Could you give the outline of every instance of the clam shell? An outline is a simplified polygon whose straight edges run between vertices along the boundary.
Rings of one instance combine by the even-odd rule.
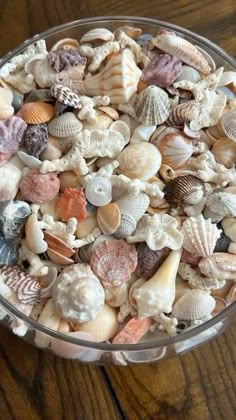
[[[1,167],[0,168],[0,202],[4,202],[5,201],[14,199],[16,195],[19,188],[21,178],[22,174],[20,169],[13,165],[9,163],[8,163]]]
[[[53,118],[54,114],[54,106],[50,104],[42,102],[30,102],[23,104],[18,113],[17,116],[22,118],[27,124],[38,124],[45,123],[49,121]]]
[[[142,243],[137,246],[138,262],[136,272],[138,276],[143,278],[144,279],[148,279],[152,277],[170,253],[170,249],[166,247],[156,251],[151,250],[147,244],[146,243]]]
[[[168,119],[170,111],[170,101],[168,96],[166,92],[162,89],[156,86],[152,85],[142,91],[138,96],[135,103],[135,110],[137,118],[141,123],[153,125],[159,125]]]
[[[109,106],[99,106],[98,109],[99,110],[106,114],[107,115],[111,118],[113,119],[111,120],[118,120],[119,118],[119,114],[117,110]]]
[[[236,215],[236,194],[230,193],[231,192],[226,192],[222,191],[224,192],[214,192],[207,197],[206,205],[209,210],[224,217],[227,216],[231,216],[235,217]]]
[[[159,174],[160,174],[164,181],[168,183],[169,182],[173,179],[175,175],[175,171],[169,166],[165,164],[162,164],[159,170]]]
[[[135,196],[131,194],[126,194],[124,195],[116,201],[116,203],[119,208],[121,212],[125,212],[133,217],[136,222],[138,222],[142,217],[145,213],[149,205],[150,201],[149,197],[144,193],[140,192],[137,196]]]
[[[130,237],[135,230],[137,225],[137,223],[133,216],[129,213],[123,210],[121,211],[120,212],[120,223],[113,235],[117,238],[120,239],[126,239],[129,235]]]
[[[99,207],[100,206],[104,206],[108,204],[111,200],[112,198],[112,188],[111,184],[109,180],[101,176],[96,176],[88,182],[85,189],[85,192],[87,200],[92,204]]]
[[[97,227],[98,227],[97,219],[96,215],[91,215],[82,221],[77,224],[77,227],[75,233],[76,237],[80,239],[84,238],[86,236],[91,233]]]
[[[78,134],[82,129],[83,125],[82,124],[72,112],[66,112],[61,115],[55,118],[49,123],[48,127],[49,133],[53,136],[62,138]]]
[[[44,231],[44,239],[50,249],[55,251],[66,257],[70,257],[75,254],[75,253],[74,249],[69,246],[69,245],[59,238],[51,233],[46,231]]]
[[[194,205],[200,203],[204,195],[205,191],[205,187],[204,182],[192,175],[186,175],[178,177],[173,179],[164,187],[163,191],[165,195],[164,196],[165,200],[173,207],[181,207],[187,204]]]
[[[150,125],[142,124],[135,128],[131,138],[130,141],[131,145],[133,143],[138,143],[144,141],[149,141],[156,129],[156,125]]]
[[[48,248],[47,250],[47,254],[50,260],[56,264],[60,266],[64,266],[69,265],[74,263],[74,260],[64,256],[65,255],[62,255],[56,251],[52,249]]]
[[[47,249],[48,248],[47,244],[44,240],[44,236],[42,231],[39,226],[36,214],[32,214],[28,219],[25,226],[26,239],[26,243],[28,247],[33,253],[38,254],[44,253]]]
[[[194,289],[186,292],[174,305],[172,311],[172,316],[173,316],[180,320],[196,320],[201,319],[211,314],[215,307],[215,299],[208,293],[202,290],[198,289]]]
[[[143,181],[146,181],[157,173],[161,165],[161,155],[158,149],[150,143],[144,142],[140,143],[129,145],[116,157],[119,163],[119,168],[121,173],[132,179],[138,178]]]
[[[123,283],[119,286],[115,287],[107,287],[109,288],[104,287],[105,295],[105,300],[108,305],[112,307],[118,307],[122,305],[123,303],[127,302],[128,298],[128,285],[127,283]]]
[[[212,255],[218,238],[220,237],[221,230],[219,230],[216,225],[211,223],[211,219],[204,219],[202,215],[195,217],[190,217],[184,221],[181,230],[184,236],[183,247],[189,252],[199,256],[206,257]]]
[[[117,204],[115,203],[111,203],[104,206],[98,208],[97,215],[97,219],[98,225],[101,230],[105,235],[109,235],[115,232],[118,227],[120,223],[120,210]]]
[[[175,132],[164,134],[161,140],[156,145],[160,151],[162,156],[162,164],[165,164],[169,166],[174,170],[177,169],[186,163],[193,153],[193,149],[189,141],[180,131],[176,130]]]
[[[232,140],[232,141],[236,142],[236,110],[234,109],[231,110],[231,111],[224,113],[221,119],[221,126],[225,136]]]
[[[3,87],[0,87],[0,120],[5,120],[11,117],[14,113],[14,109],[11,105],[13,98],[13,94],[11,90],[7,88]]]
[[[93,251],[90,263],[92,270],[98,275],[102,282],[105,287],[118,286],[124,282],[127,282],[131,274],[135,270],[137,263],[137,253],[135,247],[126,243],[125,241],[113,239],[113,240],[103,242],[96,246],[96,247]]]
[[[214,143],[212,148],[211,151],[213,154],[215,158],[218,163],[222,164],[228,168],[231,168],[234,164],[236,160],[236,143],[226,137],[222,137]]]

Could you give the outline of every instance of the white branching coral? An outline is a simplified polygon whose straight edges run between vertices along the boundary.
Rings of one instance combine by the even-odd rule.
[[[90,45],[83,45],[79,47],[79,51],[81,55],[91,59],[91,63],[88,67],[89,72],[94,72],[99,69],[100,66],[107,56],[114,52],[118,52],[120,48],[119,42],[115,41],[110,41],[98,47],[93,47]]]
[[[199,270],[197,269],[192,268],[191,265],[183,262],[181,262],[179,266],[178,273],[181,277],[184,280],[188,281],[189,285],[194,288],[203,290],[208,291],[212,289],[218,289],[224,286],[226,280],[222,280],[214,278],[206,277],[202,276]]]

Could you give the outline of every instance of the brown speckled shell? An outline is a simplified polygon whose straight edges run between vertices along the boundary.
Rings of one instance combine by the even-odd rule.
[[[164,188],[164,196],[167,202],[174,208],[183,206],[189,203],[190,197],[194,195],[195,192],[202,189],[205,193],[205,187],[204,182],[192,175],[185,175],[172,179]]]

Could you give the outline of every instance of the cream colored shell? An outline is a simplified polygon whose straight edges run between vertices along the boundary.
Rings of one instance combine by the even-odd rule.
[[[212,312],[215,306],[215,299],[208,293],[202,290],[196,289],[187,291],[173,306],[172,313],[173,316],[180,320],[197,320],[209,316]]]

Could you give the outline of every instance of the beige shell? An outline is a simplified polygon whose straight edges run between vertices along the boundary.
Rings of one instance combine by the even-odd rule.
[[[202,274],[208,277],[211,277],[223,280],[230,280],[235,279],[236,275],[236,255],[223,252],[215,252],[210,257],[202,258],[199,264],[199,268]]]
[[[190,101],[188,101],[180,104],[174,107],[171,111],[169,116],[168,123],[169,124],[176,126],[183,126],[186,122],[190,122],[194,120],[199,116],[200,110],[200,103],[199,103],[194,100]],[[194,129],[193,127],[190,128]]]
[[[228,168],[231,168],[234,164],[236,160],[236,143],[226,137],[221,137],[220,139],[215,142],[211,150],[211,152],[214,156],[217,162],[221,164],[222,164]]]
[[[50,51],[51,52],[55,51],[62,48],[63,49],[67,50],[68,49],[76,49],[79,47],[79,43],[78,40],[70,38],[64,38],[62,39],[61,39],[54,44]]]
[[[61,173],[60,173],[59,177],[60,181],[60,189],[62,192],[66,189],[64,188],[75,188],[79,186],[79,175],[75,172],[71,170],[72,171],[65,171]]]
[[[128,294],[129,302],[135,309],[138,309],[136,300],[135,299],[133,295],[134,291],[138,288],[139,288],[144,285],[146,281],[142,278],[140,278],[135,281],[134,282],[131,286],[129,290],[129,296]]]
[[[143,124],[139,125],[135,128],[131,138],[130,141],[131,145],[133,143],[136,143],[144,141],[149,141],[156,129],[156,125],[152,125]]]
[[[170,181],[174,178],[175,174],[175,172],[169,165],[163,164],[162,164],[159,170],[159,172],[164,181],[168,183]]]
[[[135,57],[131,50],[125,49],[120,52],[112,55],[112,56],[102,71],[94,76],[84,79],[84,87],[87,95],[90,96],[109,95],[111,104],[120,104],[127,103],[131,97],[136,91],[139,79],[140,79],[142,72],[137,66],[135,61]]]
[[[98,41],[113,41],[115,37],[113,33],[107,29],[105,28],[94,28],[96,29],[92,29],[84,34],[80,39],[80,43],[92,43]]]
[[[46,147],[42,153],[40,155],[40,159],[43,160],[50,160],[59,159],[62,155],[62,149],[61,151],[59,140],[54,137],[50,135],[48,137],[48,142]]]
[[[84,238],[86,236],[91,233],[97,227],[98,227],[97,219],[96,215],[92,215],[80,222],[78,222],[77,227],[75,233],[76,237],[80,239]]]
[[[59,238],[55,235],[49,232],[45,231],[44,232],[44,238],[47,244],[51,251],[52,250],[57,252],[62,256],[70,258],[71,256],[75,254],[75,252],[73,248],[72,248],[65,242],[61,239]]]
[[[6,120],[11,117],[14,113],[14,109],[11,105],[13,98],[13,94],[11,90],[7,88],[3,87],[0,87],[0,120]]]
[[[108,305],[112,307],[118,307],[122,305],[123,303],[127,302],[128,296],[128,283],[123,283],[119,286],[109,287],[104,287],[105,295],[105,300]]]
[[[226,217],[221,221],[221,225],[226,236],[228,236],[232,241],[236,243],[236,219],[233,217]]]
[[[214,192],[207,197],[207,200],[206,205],[209,210],[224,217],[227,216],[231,216],[235,217],[236,215],[236,194],[230,193],[231,192],[226,192],[222,191],[224,192]]]
[[[161,155],[159,151],[156,147],[149,143],[141,142],[142,143],[132,144],[127,146],[117,157],[119,164],[119,168],[121,173],[132,179],[138,178],[143,181],[146,181],[157,173],[161,165]]]
[[[177,274],[176,281],[176,288],[175,299],[174,303],[181,297],[189,290],[191,290],[191,289],[188,282],[184,280],[178,275]]]
[[[58,313],[57,312],[56,308],[52,299],[49,299],[43,308],[42,312],[41,312],[37,321],[38,322],[46,327],[51,329],[55,331],[57,331],[58,328],[60,323],[60,317]],[[50,342],[50,336],[47,335],[37,330],[36,332],[34,341],[36,345],[37,346],[41,348],[47,348]]]
[[[155,144],[161,153],[162,157],[162,164],[165,164],[169,166],[174,170],[177,169],[186,163],[193,153],[193,149],[190,142],[180,131],[176,130],[174,132],[168,133],[168,130],[166,130],[166,134],[163,135],[157,145],[155,141]]]
[[[38,254],[44,253],[47,249],[48,248],[47,244],[44,240],[44,235],[42,231],[39,226],[37,216],[34,212],[28,219],[25,226],[26,239],[26,243],[28,247],[33,253]]]
[[[205,219],[202,215],[195,217],[190,217],[184,221],[182,226],[181,231],[184,237],[183,246],[187,251],[196,255],[204,257],[211,255],[214,251],[215,246],[218,238],[220,237],[221,231],[215,224],[211,223],[211,219]]]
[[[21,178],[22,174],[21,170],[17,167],[7,162],[4,166],[0,166],[0,202],[1,202],[14,199],[18,191]]]
[[[96,109],[96,118],[94,122],[92,123],[89,122],[85,120],[83,120],[83,128],[86,129],[92,130],[93,129],[99,129],[101,130],[109,128],[112,123],[113,123],[113,119],[107,114],[98,109]]]
[[[140,192],[137,196],[135,196],[131,194],[126,194],[124,195],[116,201],[116,203],[119,208],[121,212],[126,212],[126,213],[131,215],[135,220],[137,222],[140,220],[145,213],[149,205],[150,201],[149,197],[144,193]]]
[[[56,214],[56,211],[55,206],[58,199],[58,194],[55,198],[47,203],[41,204],[40,206],[40,210],[43,215],[46,214],[53,216],[54,221],[58,220],[58,218]]]
[[[215,299],[208,293],[202,290],[198,289],[194,289],[186,292],[174,305],[172,311],[172,316],[173,316],[180,320],[196,320],[201,319],[207,316],[209,316],[214,309],[215,305]]]
[[[87,322],[81,323],[73,324],[74,331],[80,331],[90,333],[94,337],[95,341],[100,342],[106,341],[111,338],[117,333],[119,326],[117,319],[117,313],[115,309],[105,303],[101,310],[99,311],[94,319]]]
[[[48,248],[47,249],[47,254],[50,260],[56,264],[57,265],[61,266],[65,266],[70,265],[74,263],[74,260],[67,257],[52,249]]]
[[[227,137],[233,141],[236,142],[236,110],[234,109],[232,109],[232,110],[224,114],[221,119],[221,126],[226,137]]]
[[[152,85],[140,92],[135,103],[135,110],[137,118],[141,123],[145,124],[156,125],[160,125],[168,119],[170,112],[170,101],[167,93],[162,89],[156,86]]]
[[[111,203],[104,206],[98,208],[97,215],[97,219],[98,225],[102,232],[106,235],[110,235],[115,232],[118,227],[120,223],[120,210],[117,204],[115,203]]]
[[[113,234],[116,238],[121,239],[127,239],[127,237],[131,236],[134,231],[135,231],[137,224],[137,223],[133,216],[129,213],[123,210],[121,211],[120,212],[120,223],[118,227],[114,233]]]
[[[130,129],[128,125],[124,121],[118,120],[116,121],[115,121],[110,125],[110,129],[111,129],[118,132],[123,136],[125,145],[126,145],[129,143],[130,137]]]
[[[82,124],[72,112],[66,112],[61,115],[57,117],[52,119],[48,125],[48,129],[50,134],[53,136],[62,138],[65,137],[71,136],[77,134],[81,131],[83,126]]]
[[[119,119],[119,115],[118,111],[114,108],[113,108],[110,106],[99,106],[98,109],[99,110],[106,114],[107,115],[111,118],[113,119],[111,120],[117,120]]]
[[[141,286],[134,290],[133,296],[137,303],[138,311],[139,318],[152,316],[160,314],[161,312],[170,313],[172,309],[172,305],[174,301],[175,297],[175,282],[182,251],[181,249],[176,251],[172,251],[158,270],[151,279],[147,281]]]

